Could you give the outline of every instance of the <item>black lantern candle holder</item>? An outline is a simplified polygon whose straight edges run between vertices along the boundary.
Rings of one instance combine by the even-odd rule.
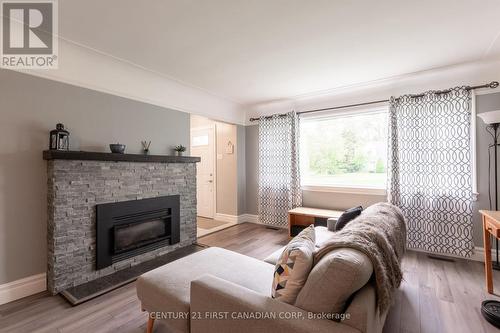
[[[52,150],[69,150],[69,137],[70,133],[66,130],[65,129],[63,124],[61,123],[56,124],[56,129],[50,131],[50,138],[49,149]]]

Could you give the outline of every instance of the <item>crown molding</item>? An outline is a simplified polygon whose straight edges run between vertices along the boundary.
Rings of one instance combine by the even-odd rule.
[[[186,84],[142,67],[135,64],[59,37],[59,68],[48,70],[16,70],[19,72],[43,78],[114,95],[151,104],[167,108],[207,117],[216,120],[243,125],[245,112],[242,105],[209,92]]]
[[[246,125],[250,125],[249,118],[278,113],[286,112],[292,110],[298,111],[371,101],[387,99],[391,96],[396,96],[411,93],[416,93],[433,89],[443,89],[451,86],[483,84],[492,81],[500,81],[500,59],[489,59],[480,61],[466,63],[443,67],[360,83],[312,93],[296,96],[292,98],[251,105],[247,105]],[[485,94],[499,92],[499,88],[493,89],[478,90],[476,94]]]

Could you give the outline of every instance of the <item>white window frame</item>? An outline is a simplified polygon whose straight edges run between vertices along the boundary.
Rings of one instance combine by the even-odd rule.
[[[303,183],[301,178],[301,189],[304,191],[325,192],[334,193],[355,194],[362,195],[374,195],[387,196],[387,188],[364,186],[340,186],[325,184],[327,185],[321,185],[310,183]],[[355,107],[311,114],[307,114],[301,115],[301,119],[316,119],[329,118],[339,116],[363,114],[374,113],[382,111],[387,112],[389,117],[389,103],[382,103],[377,105]],[[385,176],[388,176],[387,172]]]
[[[301,185],[301,189],[304,191],[317,192],[338,193],[349,194],[372,195],[378,195],[383,196],[387,195],[387,190],[382,188],[360,187],[359,186],[355,187],[354,186],[350,187],[343,187],[328,185]]]

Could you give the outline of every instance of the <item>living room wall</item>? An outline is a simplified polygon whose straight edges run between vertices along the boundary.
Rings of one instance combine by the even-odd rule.
[[[127,153],[141,153],[141,140],[151,140],[151,154],[171,154],[173,146],[181,144],[189,148],[189,114],[99,92],[11,71],[0,70],[0,272],[0,284],[5,283],[46,271],[46,195],[47,187],[46,164],[42,157],[42,151],[47,149],[49,132],[59,122],[63,122],[71,133],[71,150],[109,151],[108,144],[119,142],[127,145]]]
[[[488,145],[492,142],[491,136],[486,132],[484,123],[478,118],[476,122],[477,138],[476,144],[477,158],[477,183],[478,195],[474,205],[474,217],[473,215],[474,227],[473,231],[475,247],[483,247],[481,220],[478,211],[479,209],[489,209],[488,190],[488,183],[493,184],[493,177],[488,178]],[[327,192],[313,191],[303,191],[303,205],[305,206],[329,209],[337,209],[344,210],[350,207],[359,205],[368,206],[377,202],[386,201],[386,196],[353,194]],[[258,125],[246,126],[246,209],[248,214],[258,214]],[[476,98],[476,112],[479,113],[500,109],[500,93],[479,94]]]

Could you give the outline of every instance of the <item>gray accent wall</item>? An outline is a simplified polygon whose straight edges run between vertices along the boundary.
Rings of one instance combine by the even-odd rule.
[[[492,138],[485,130],[485,124],[478,118],[476,123],[477,135],[476,147],[477,155],[477,181],[478,193],[477,200],[474,205],[474,222],[473,233],[475,246],[479,247],[483,246],[481,223],[480,216],[478,210],[483,209],[489,209],[488,190],[488,183],[493,184],[493,176],[488,177],[488,145],[492,143]],[[386,196],[353,194],[311,191],[303,191],[303,205],[305,206],[329,209],[339,209],[343,210],[353,206],[362,205],[365,207],[378,202],[386,201]],[[246,212],[249,214],[258,214],[258,125],[246,126]],[[478,95],[476,98],[476,108],[477,114],[493,110],[500,110],[500,93]],[[499,158],[499,168],[500,166],[500,156]]]
[[[63,122],[71,133],[71,148],[77,150],[108,151],[108,143],[119,142],[127,145],[127,152],[138,154],[141,150],[141,140],[151,140],[151,154],[170,154],[173,147],[179,143],[189,148],[189,114],[99,92],[7,70],[0,70],[0,284],[41,273],[46,272],[47,189],[46,162],[42,158],[42,151],[48,147],[48,133],[59,122]]]

